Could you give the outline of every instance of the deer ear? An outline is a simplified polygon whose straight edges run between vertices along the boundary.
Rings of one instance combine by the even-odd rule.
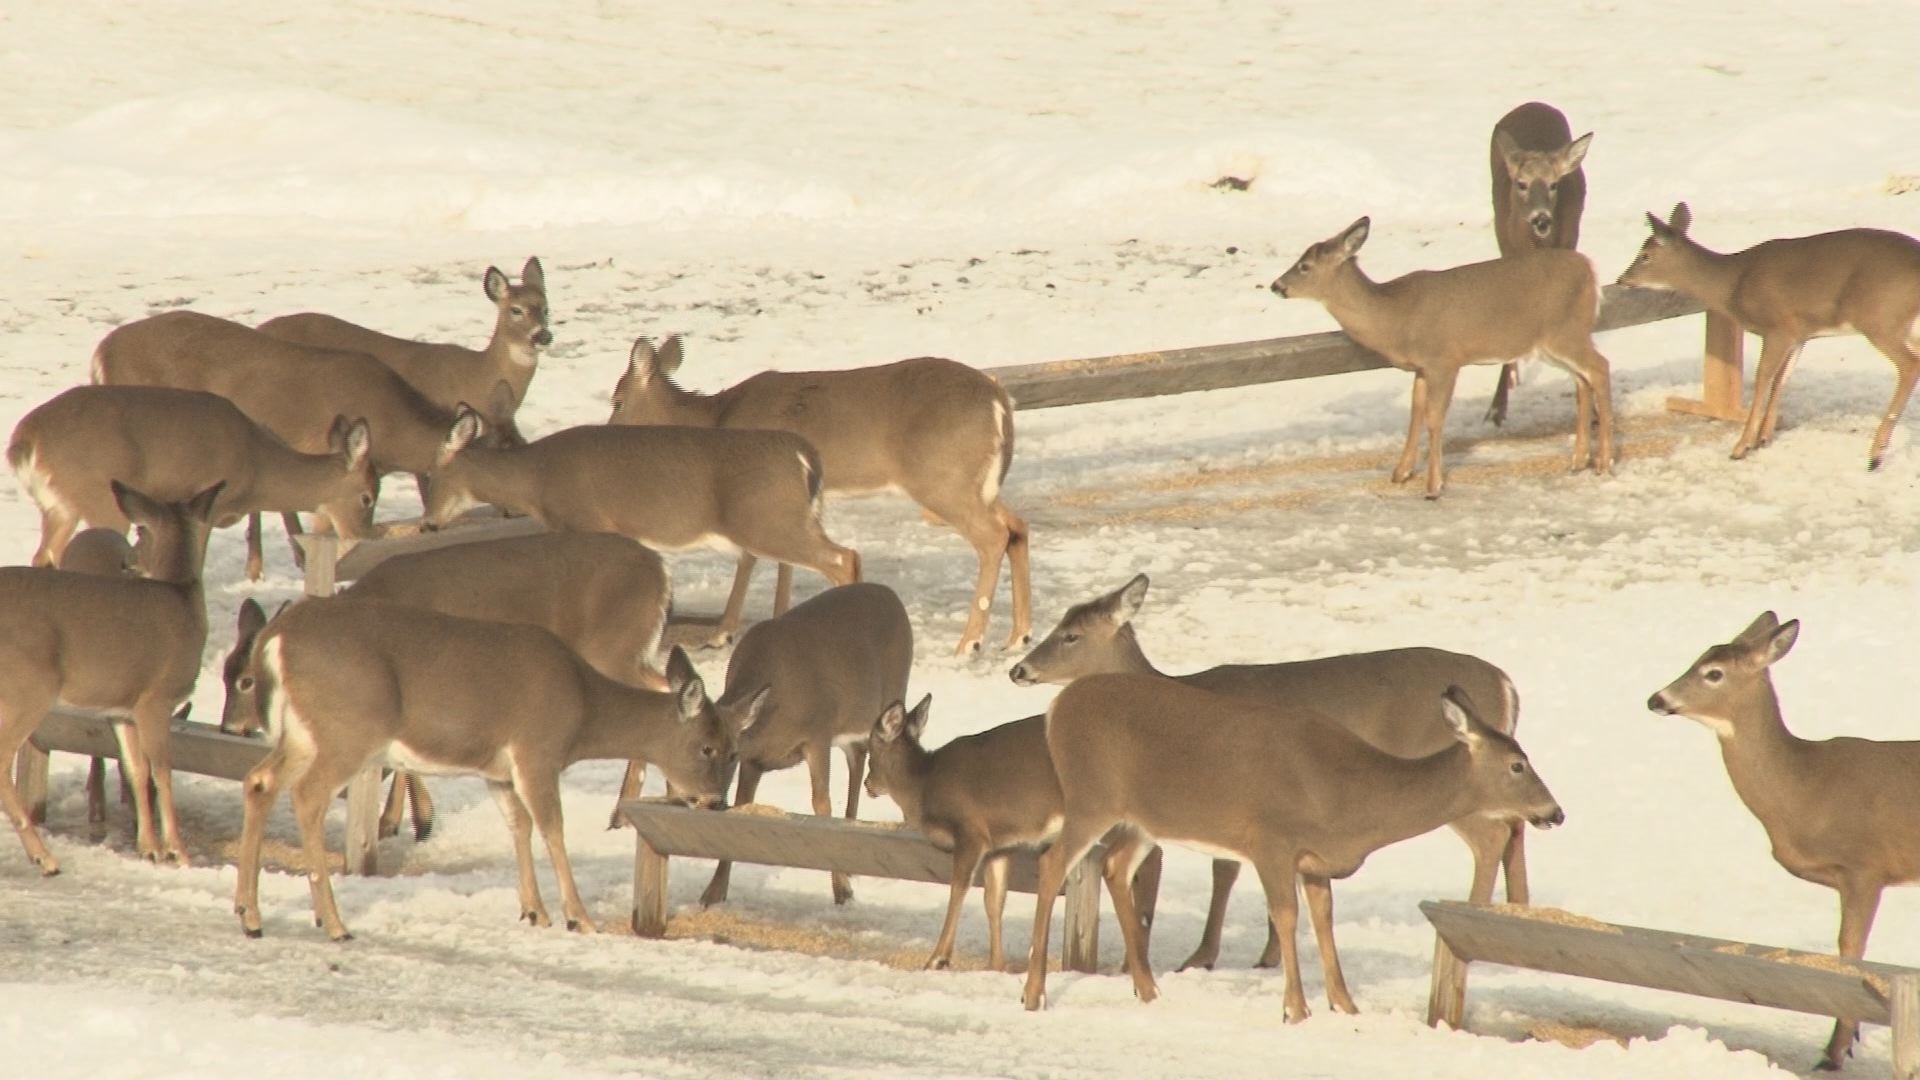
[[[546,289],[542,264],[537,256],[530,256],[523,266],[521,277],[523,285],[538,290],[544,295]]]
[[[370,457],[371,434],[369,425],[364,418],[357,418],[346,423],[340,437],[337,453],[344,453],[349,471],[357,472],[365,467]],[[336,419],[336,426],[344,421],[343,417]]]
[[[677,690],[677,707],[682,722],[687,722],[699,717],[706,699],[705,688],[702,679],[696,675],[680,686]]]
[[[1515,159],[1522,152],[1520,147],[1509,131],[1504,128],[1500,128],[1495,131],[1493,136],[1495,152],[1500,156],[1510,176],[1516,171],[1514,164]]]
[[[1688,204],[1680,201],[1673,209],[1670,215],[1668,223],[1672,232],[1683,236],[1688,232],[1691,222],[1691,213]]]
[[[889,704],[876,720],[870,738],[879,743],[884,744],[893,742],[900,738],[905,729],[905,712],[902,702],[896,701]]]
[[[671,376],[677,372],[684,359],[684,345],[682,332],[675,332],[667,337],[659,346],[655,358],[655,369],[660,375]]]
[[[1762,667],[1770,666],[1785,656],[1791,649],[1796,641],[1800,626],[1797,620],[1790,620],[1780,626],[1758,646],[1757,657]]]
[[[749,700],[737,718],[735,731],[736,737],[744,735],[753,729],[763,717],[771,695],[771,685],[761,687]]]
[[[221,480],[192,497],[186,504],[188,516],[199,521],[212,521],[214,514],[214,509],[228,481]]]
[[[655,347],[649,338],[642,336],[636,339],[630,351],[627,377],[633,379],[637,385],[644,387],[654,374],[657,362]]]
[[[442,463],[473,445],[485,433],[484,420],[469,406],[463,403],[458,408],[453,422],[440,450],[439,457]]]
[[[483,288],[487,297],[497,304],[503,301],[508,292],[509,282],[505,274],[496,267],[490,265],[483,276]]]
[[[237,613],[237,630],[236,639],[240,642],[250,642],[266,624],[267,618],[261,605],[254,598],[247,598],[240,606]]]
[[[1471,701],[1459,686],[1450,686],[1441,696],[1442,713],[1456,739],[1472,749],[1477,749],[1482,740],[1481,723],[1473,716]]]
[[[931,693],[923,694],[921,701],[905,716],[905,729],[908,735],[918,743],[924,730],[930,714]]]
[[[688,655],[682,646],[676,645],[671,648],[669,657],[664,669],[669,688],[676,692],[687,682],[699,677]]]
[[[1562,176],[1568,175],[1580,167],[1591,145],[1593,134],[1590,132],[1575,140],[1563,150],[1561,160]]]
[[[1364,244],[1368,238],[1370,230],[1370,217],[1362,216],[1340,235],[1337,241],[1338,250],[1343,257],[1352,258]]]
[[[158,504],[143,493],[127,486],[118,480],[110,480],[110,489],[117,507],[129,518],[143,517],[150,518],[160,513]],[[135,510],[141,511],[136,515]]]
[[[1672,227],[1650,212],[1646,212],[1645,217],[1653,237],[1656,241],[1668,239],[1673,233]]]
[[[1781,625],[1775,612],[1768,610],[1761,613],[1732,640],[1737,643],[1756,644],[1771,636],[1772,632]]]
[[[1106,606],[1108,618],[1117,625],[1129,624],[1137,614],[1144,601],[1149,583],[1148,575],[1141,573],[1108,597]]]

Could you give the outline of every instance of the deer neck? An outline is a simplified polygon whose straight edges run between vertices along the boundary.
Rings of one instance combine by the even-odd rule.
[[[1367,276],[1355,260],[1350,259],[1335,271],[1322,298],[1323,305],[1348,335],[1361,345],[1383,352],[1388,339],[1381,327],[1392,325],[1391,298],[1387,290]]]
[[[892,771],[896,782],[889,785],[887,794],[901,810],[904,820],[910,825],[921,829],[925,820],[926,788],[932,772],[933,755],[922,746],[902,738],[896,748],[887,752],[899,755],[896,767]]]
[[[1101,669],[1109,672],[1163,675],[1144,653],[1138,642],[1132,623],[1126,623],[1116,633],[1112,641],[1111,666]]]
[[[461,450],[442,471],[441,482],[462,484],[472,499],[479,503],[490,504],[510,512],[538,516],[541,484],[533,456],[526,448],[502,448],[471,446]]]
[[[1366,801],[1349,820],[1366,822],[1366,829],[1353,835],[1360,854],[1428,832],[1440,825],[1466,817],[1475,810],[1469,778],[1472,768],[1471,751],[1457,743],[1425,758],[1405,759],[1364,747],[1370,782],[1354,786],[1354,791],[1392,791],[1391,799]]]
[[[1714,727],[1726,768],[1737,793],[1755,815],[1765,820],[1770,809],[1783,801],[1791,800],[1804,771],[1797,766],[1797,759],[1809,744],[1792,733],[1784,724],[1770,679],[1763,681],[1756,691],[1756,700],[1741,723]]]
[[[585,699],[585,712],[566,755],[568,765],[582,760],[647,759],[655,756],[653,751],[681,722],[672,694],[632,687],[604,676],[582,665],[581,674]]]
[[[314,454],[302,453],[276,441],[270,440],[257,449],[254,465],[253,489],[249,501],[257,509],[272,511],[306,510],[320,502],[315,495],[336,486],[345,474],[340,456],[332,453]]]
[[[529,337],[514,332],[507,311],[499,312],[491,338],[482,354],[490,371],[507,382],[512,389],[516,401],[523,400],[538,363],[538,350]]]
[[[1733,297],[1745,267],[1745,261],[1736,254],[1727,254],[1713,251],[1685,237],[1676,237],[1670,252],[1682,272],[1671,277],[1679,290],[1688,293],[1708,308],[1725,313],[1733,311]]]
[[[398,394],[391,415],[381,418],[369,418],[372,427],[371,452],[377,472],[384,473],[398,471],[426,475],[432,472],[446,432],[453,422],[453,413],[435,407],[427,398],[397,379]]]
[[[682,426],[717,427],[722,425],[725,416],[736,396],[727,391],[711,395],[704,394],[681,387],[669,377],[663,376],[658,379],[655,402],[662,415],[663,422]]]

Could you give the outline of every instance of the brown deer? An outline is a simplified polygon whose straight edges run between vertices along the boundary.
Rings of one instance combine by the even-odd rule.
[[[1884,887],[1920,882],[1920,800],[1913,795],[1920,780],[1920,741],[1880,741],[1854,737],[1808,740],[1797,737],[1785,725],[1768,669],[1791,650],[1801,628],[1796,620],[1782,624],[1772,611],[1764,612],[1730,642],[1708,648],[1680,677],[1648,699],[1651,712],[1692,718],[1717,735],[1725,766],[1737,795],[1766,830],[1774,859],[1793,876],[1837,890],[1840,899],[1839,956],[1861,959]],[[1839,1020],[1817,1067],[1840,1069],[1858,1034],[1857,1021]]]
[[[1509,111],[1494,125],[1490,148],[1490,163],[1494,232],[1501,257],[1540,247],[1576,249],[1586,194],[1586,181],[1581,164],[1592,140],[1592,132],[1573,140],[1569,124],[1561,110],[1541,102],[1527,102]],[[1519,383],[1519,362],[1504,365],[1486,418],[1497,426],[1504,423],[1510,390]]]
[[[111,489],[123,513],[148,532],[151,579],[94,575],[37,567],[0,567],[0,761],[9,762],[55,706],[101,711],[114,718],[114,732],[136,793],[136,844],[143,857],[188,862],[173,804],[168,726],[175,706],[191,696],[208,628],[200,572],[220,485],[215,485],[183,502],[161,504],[114,481]],[[47,875],[58,873],[58,864],[30,820],[9,769],[0,769],[0,802],[14,822],[29,858]],[[157,792],[160,822],[157,836],[146,793],[150,776]]]
[[[1155,675],[1088,675],[1061,691],[1047,713],[1046,738],[1063,793],[1065,812],[1059,839],[1043,855],[1024,1002],[1029,1011],[1044,1007],[1050,915],[1068,868],[1105,835],[1105,874],[1137,995],[1145,1003],[1158,996],[1128,878],[1155,842],[1174,842],[1248,861],[1259,874],[1280,939],[1286,979],[1285,1016],[1290,1023],[1307,1017],[1296,950],[1297,890],[1304,884],[1332,1009],[1357,1012],[1346,986],[1333,939],[1331,881],[1352,875],[1376,849],[1477,813],[1551,828],[1565,816],[1517,743],[1474,718],[1464,694],[1450,688],[1441,703],[1457,742],[1417,760],[1389,755],[1307,710],[1308,701],[1281,709],[1192,687]]]
[[[224,480],[216,526],[226,526],[259,511],[319,511],[343,537],[370,537],[380,480],[372,469],[369,427],[364,421],[333,418],[326,453],[305,453],[291,448],[223,397],[202,391],[142,386],[81,386],[68,389],[29,412],[15,427],[7,450],[8,460],[42,513],[41,539],[34,565],[61,563],[68,542],[82,522],[124,532],[129,522],[114,501],[108,484],[115,479],[160,501],[179,500]]]
[[[811,780],[811,808],[817,816],[831,815],[829,791],[831,754],[836,747],[845,755],[849,774],[844,816],[850,821],[857,816],[860,787],[866,770],[867,740],[874,719],[887,704],[904,698],[913,655],[913,636],[906,610],[892,588],[865,581],[828,589],[774,618],[753,624],[740,638],[729,661],[723,706],[772,690],[753,730],[740,738],[736,804],[752,803],[762,774],[805,762]],[[727,900],[732,862],[721,859],[700,901],[705,906]],[[853,898],[848,875],[835,872],[830,880],[835,904],[844,904]],[[631,775],[623,797],[638,793],[637,776]]]
[[[1714,252],[1689,238],[1690,209],[1680,202],[1665,223],[1647,213],[1651,234],[1619,280],[1621,284],[1681,291],[1763,339],[1747,419],[1730,455],[1737,460],[1772,441],[1788,376],[1805,343],[1813,337],[1860,334],[1896,366],[1895,391],[1870,445],[1868,469],[1878,469],[1920,372],[1920,240],[1896,232],[1859,228],[1767,241],[1734,253]]]
[[[1163,676],[1142,651],[1132,626],[1150,583],[1142,573],[1114,592],[1070,608],[1057,627],[1009,672],[1016,685],[1067,684],[1088,674],[1122,672],[1160,675],[1187,685],[1273,706],[1305,704],[1374,747],[1399,757],[1418,758],[1450,747],[1456,739],[1441,704],[1442,693],[1456,685],[1481,707],[1481,721],[1505,736],[1515,736],[1519,698],[1510,678],[1499,668],[1477,657],[1433,648],[1404,648],[1272,664],[1222,665],[1185,675]],[[1509,903],[1528,903],[1523,824],[1474,815],[1449,823],[1473,854],[1470,901],[1488,902],[1503,864]],[[1238,859],[1215,859],[1213,867],[1213,892],[1202,942],[1180,968],[1211,968],[1217,959],[1229,895],[1241,868]],[[1258,966],[1271,967],[1280,961],[1280,940],[1272,927]]]
[[[689,392],[672,381],[683,360],[682,338],[673,334],[656,349],[644,336],[634,343],[628,367],[613,391],[611,423],[789,430],[805,438],[819,452],[825,491],[840,496],[893,490],[914,499],[932,517],[951,525],[976,551],[980,570],[957,656],[980,649],[1003,556],[1010,564],[1013,624],[1007,647],[1023,646],[1030,638],[1031,608],[1027,525],[1005,505],[1001,488],[1013,456],[1012,402],[993,377],[953,360],[925,357],[840,371],[763,372],[710,396]],[[743,553],[729,607],[737,606],[750,578],[755,553]],[[791,570],[781,565],[775,611],[784,610]]]
[[[258,894],[261,848],[268,814],[282,787],[290,787],[319,924],[336,941],[350,937],[336,905],[327,868],[324,821],[327,805],[353,774],[379,758],[418,770],[485,777],[512,833],[519,873],[520,917],[537,926],[550,925],[532,864],[531,833],[537,826],[549,852],[569,929],[595,930],[578,894],[565,847],[559,785],[560,771],[579,760],[643,757],[660,765],[672,784],[689,800],[712,805],[722,798],[734,765],[736,732],[752,729],[752,705],[731,714],[715,708],[682,652],[669,659],[669,691],[635,688],[601,675],[551,633],[533,626],[465,619],[380,601],[328,598],[305,601],[286,610],[262,632],[258,644],[257,707],[277,736],[275,746],[244,780],[244,814],[235,905],[246,935],[262,934]]]
[[[603,675],[635,686],[665,690],[668,681],[655,665],[671,603],[669,580],[659,555],[629,539],[612,534],[557,532],[475,541],[390,557],[371,568],[339,595],[379,600],[461,617],[538,626],[552,632]],[[268,621],[264,610],[251,598],[241,605],[235,644],[223,668],[226,693],[221,729],[245,735],[263,726],[254,706],[253,643]],[[382,837],[397,834],[407,797],[411,799],[416,840],[426,840],[433,825],[432,800],[421,777],[404,771],[397,773],[379,828]]]
[[[784,431],[582,425],[552,433],[523,447],[488,448],[480,443],[486,429],[478,414],[464,410],[445,436],[428,490],[426,526],[438,529],[467,508],[489,503],[506,512],[528,515],[552,530],[616,532],[662,552],[717,545],[814,569],[837,585],[859,580],[858,553],[832,542],[821,528],[821,476],[818,456],[803,439]],[[719,635],[728,639],[739,624],[744,591],[736,587],[721,618]]]
[[[1500,363],[1538,354],[1572,374],[1576,387],[1576,422],[1572,469],[1610,473],[1613,460],[1613,429],[1609,364],[1592,343],[1599,293],[1590,261],[1575,251],[1540,248],[1495,260],[1436,271],[1419,271],[1377,284],[1360,269],[1355,257],[1369,234],[1369,221],[1364,216],[1339,235],[1313,245],[1270,287],[1276,295],[1319,300],[1353,340],[1415,375],[1408,437],[1391,479],[1401,484],[1413,476],[1421,428],[1427,433],[1427,498],[1439,498],[1444,485],[1444,424],[1459,370],[1468,364]],[[1598,424],[1598,453],[1590,451],[1590,432]]]
[[[260,331],[293,343],[369,354],[397,372],[406,382],[443,409],[451,411],[464,402],[496,409],[484,414],[490,425],[510,430],[514,412],[524,400],[537,366],[539,350],[552,344],[544,272],[537,256],[526,260],[517,286],[498,268],[489,266],[482,277],[483,291],[495,308],[495,322],[491,338],[483,350],[395,337],[327,314],[310,312],[277,317],[259,325]],[[508,395],[495,395],[496,386],[503,382],[511,389]]]

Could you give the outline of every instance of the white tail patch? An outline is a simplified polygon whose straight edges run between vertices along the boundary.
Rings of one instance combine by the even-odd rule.
[[[282,637],[272,636],[262,645],[260,651],[261,676],[265,685],[272,688],[267,707],[260,719],[265,726],[268,739],[281,745],[289,760],[303,762],[311,760],[318,751],[310,726],[295,707],[288,685]]]
[[[96,385],[103,385],[107,382],[104,370],[103,344],[95,349],[91,357],[89,370],[91,382]]]
[[[807,454],[797,451],[796,456],[801,466],[803,481],[811,493],[810,503],[815,517],[819,517],[823,510],[824,484],[819,481],[816,475],[814,465]]]
[[[980,489],[983,504],[990,506],[997,501],[1003,479],[1002,462],[1006,444],[1009,420],[1006,402],[996,399],[993,404],[992,452],[986,465]]]

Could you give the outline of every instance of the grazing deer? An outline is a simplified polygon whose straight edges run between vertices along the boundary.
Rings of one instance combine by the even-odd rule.
[[[1709,648],[1680,677],[1648,699],[1651,712],[1693,718],[1718,736],[1725,767],[1738,796],[1766,830],[1774,859],[1793,876],[1834,889],[1840,894],[1839,956],[1861,959],[1884,887],[1920,882],[1920,800],[1913,794],[1920,781],[1920,741],[1882,741],[1851,737],[1805,741],[1785,726],[1768,668],[1788,653],[1800,632],[1797,619],[1783,624],[1767,610],[1730,642]],[[1818,1068],[1839,1069],[1859,1032],[1857,1021],[1838,1020]]]
[[[583,425],[555,432],[522,447],[488,448],[480,443],[486,428],[478,415],[466,409],[446,433],[427,495],[426,527],[437,529],[468,508],[488,502],[507,512],[532,516],[548,529],[619,533],[659,551],[678,551],[700,546],[721,546],[814,569],[838,586],[859,580],[858,553],[832,542],[821,528],[821,474],[818,456],[804,440],[786,431]],[[739,626],[744,591],[736,584],[718,628],[722,640]]]
[[[1132,626],[1149,584],[1142,573],[1116,591],[1072,607],[1053,631],[1009,672],[1016,685],[1066,684],[1091,673],[1131,672],[1168,677],[1186,685],[1278,707],[1303,705],[1386,753],[1405,758],[1422,757],[1451,746],[1456,739],[1439,700],[1448,687],[1457,686],[1483,708],[1482,721],[1505,736],[1515,736],[1519,697],[1505,672],[1478,657],[1431,648],[1416,647],[1259,665],[1223,665],[1179,676],[1164,676],[1143,653]],[[1524,857],[1524,825],[1473,814],[1449,824],[1472,852],[1474,866],[1468,899],[1479,904],[1491,899],[1496,878],[1504,863],[1508,901],[1524,905],[1529,899]],[[1180,968],[1211,968],[1217,959],[1229,895],[1241,868],[1238,859],[1215,859],[1212,898],[1202,942]],[[1271,967],[1280,961],[1280,940],[1272,927],[1258,966]]]
[[[634,343],[628,367],[613,391],[611,423],[789,430],[803,437],[818,451],[828,494],[903,493],[960,533],[977,552],[980,573],[956,656],[979,650],[1004,556],[1010,564],[1013,622],[1008,648],[1030,641],[1031,607],[1027,525],[1004,504],[1001,488],[1013,456],[1012,404],[994,378],[956,361],[926,357],[843,371],[762,372],[712,396],[687,391],[671,380],[683,360],[682,338],[673,334],[656,349],[644,336]],[[737,606],[750,578],[755,553],[743,553],[729,607]],[[784,610],[791,570],[781,565],[775,611]]]
[[[1318,299],[1352,339],[1415,375],[1408,437],[1391,479],[1401,484],[1413,475],[1421,426],[1427,433],[1427,498],[1439,498],[1443,487],[1444,423],[1460,368],[1469,364],[1501,363],[1538,354],[1568,371],[1576,382],[1576,420],[1572,469],[1610,473],[1613,459],[1613,430],[1609,363],[1592,342],[1599,292],[1590,261],[1575,251],[1542,248],[1491,261],[1433,271],[1419,271],[1376,284],[1359,268],[1355,256],[1368,237],[1369,221],[1364,216],[1336,237],[1314,244],[1270,287],[1278,296]],[[1598,422],[1598,454],[1590,453],[1589,432]]]
[[[569,930],[595,930],[577,891],[564,842],[559,777],[565,766],[580,760],[644,757],[657,763],[683,796],[708,805],[722,799],[734,765],[736,731],[751,730],[756,701],[732,712],[717,709],[679,650],[667,665],[672,686],[665,692],[632,687],[600,674],[551,633],[533,626],[465,619],[378,601],[327,597],[305,601],[285,611],[262,632],[258,644],[257,707],[278,734],[275,746],[244,780],[244,814],[235,905],[246,935],[261,935],[258,882],[266,818],[281,788],[290,786],[318,922],[333,940],[349,938],[333,896],[327,867],[324,821],[327,805],[353,774],[378,759],[415,770],[484,777],[512,832],[519,873],[520,917],[537,926],[551,925],[533,873],[531,831],[537,826],[548,849]]]
[[[146,793],[150,776],[158,794],[160,827],[158,838],[147,798],[135,798],[137,847],[144,857],[157,860],[164,854],[184,865],[187,861],[172,798],[168,724],[174,708],[192,693],[208,628],[200,572],[220,484],[183,502],[161,504],[114,481],[111,488],[122,511],[148,533],[151,579],[101,576],[37,567],[0,567],[0,761],[9,762],[55,706],[101,711],[109,715],[135,792]],[[29,858],[47,875],[58,873],[58,864],[30,820],[9,769],[0,769],[0,802],[14,822]]]
[[[772,691],[753,730],[740,738],[736,805],[752,803],[762,774],[805,762],[811,779],[811,810],[822,818],[832,813],[828,789],[832,749],[842,750],[849,768],[845,818],[855,819],[866,767],[867,741],[875,715],[905,696],[913,654],[912,630],[904,606],[892,589],[878,583],[853,583],[824,591],[774,618],[753,624],[741,637],[729,661],[723,705]],[[732,862],[721,859],[700,901],[705,906],[727,899]],[[835,871],[831,880],[834,903],[845,904],[853,895],[848,875]],[[625,797],[638,792],[638,776],[630,774]]]
[[[1586,181],[1581,164],[1592,140],[1592,132],[1573,140],[1567,118],[1556,107],[1540,102],[1529,102],[1513,108],[1495,124],[1491,138],[1490,157],[1494,229],[1499,252],[1503,257],[1535,248],[1577,249],[1580,223],[1586,197]],[[1504,364],[1486,419],[1498,426],[1504,423],[1510,389],[1519,382],[1519,362]]]
[[[960,912],[974,879],[984,867],[983,897],[989,932],[989,967],[1006,971],[1002,929],[1010,852],[1049,843],[1057,837],[1063,814],[1061,792],[1047,748],[1044,716],[1029,717],[955,739],[929,752],[921,741],[930,706],[930,694],[909,712],[896,700],[876,720],[868,740],[870,756],[866,787],[871,797],[891,796],[908,822],[938,848],[953,852],[949,903],[937,943],[924,967],[941,970],[950,967]],[[1143,862],[1135,878],[1142,924],[1149,928],[1160,879],[1160,853],[1156,847]]]
[[[42,513],[41,539],[34,565],[59,563],[80,522],[122,531],[129,525],[112,496],[108,482],[116,480],[163,502],[181,499],[224,480],[216,526],[225,526],[258,511],[319,511],[343,537],[370,537],[380,478],[372,470],[369,427],[364,421],[335,417],[329,430],[328,452],[301,453],[252,420],[227,399],[211,393],[162,387],[113,385],[72,387],[29,412],[15,428],[7,450],[8,460]],[[250,554],[249,576],[260,573]]]
[[[1478,721],[1457,688],[1441,697],[1456,743],[1419,759],[1396,758],[1299,706],[1282,710],[1192,687],[1161,677],[1128,673],[1086,676],[1062,690],[1047,713],[1046,738],[1063,793],[1064,819],[1059,839],[1043,854],[1024,1003],[1030,1011],[1044,1007],[1050,915],[1068,868],[1106,835],[1105,876],[1125,942],[1136,995],[1145,1003],[1157,997],[1128,876],[1155,842],[1174,841],[1249,862],[1259,874],[1280,939],[1286,979],[1285,1017],[1291,1023],[1307,1017],[1296,948],[1297,890],[1304,883],[1331,1008],[1357,1012],[1344,981],[1333,937],[1331,880],[1349,877],[1374,850],[1475,814],[1551,827],[1565,816],[1515,740]]]
[[[660,556],[630,540],[613,534],[557,532],[478,541],[388,557],[339,594],[350,598],[379,600],[466,618],[534,625],[551,631],[601,674],[622,682],[651,689],[666,689],[669,683],[655,665],[671,602],[669,581]],[[236,643],[224,666],[226,696],[221,727],[230,733],[247,734],[263,726],[254,708],[254,642],[268,621],[262,608],[250,599],[240,606]],[[420,776],[398,771],[379,826],[382,837],[397,834],[407,796],[411,798],[416,840],[426,840],[434,824],[431,798]]]
[[[292,344],[232,321],[183,310],[163,313],[123,325],[108,333],[97,347],[92,362],[92,382],[103,385],[158,386],[209,391],[231,400],[243,413],[297,450],[315,454],[328,451],[331,428],[336,416],[363,417],[369,426],[373,467],[377,475],[403,471],[420,477],[430,472],[454,411],[436,405],[371,355]],[[499,381],[482,407],[487,414],[511,414],[512,388]],[[249,568],[259,566],[257,528],[250,528]],[[517,432],[510,427],[491,429],[490,441],[518,439]],[[298,520],[287,514],[288,529],[297,530]]]
[[[1786,379],[1806,342],[1817,336],[1862,335],[1894,364],[1898,375],[1892,398],[1871,442],[1868,469],[1878,470],[1920,372],[1920,240],[1892,231],[1859,228],[1767,241],[1734,253],[1713,252],[1689,238],[1690,209],[1680,202],[1665,223],[1647,213],[1651,234],[1619,280],[1621,284],[1681,291],[1761,337],[1762,347],[1746,422],[1730,456],[1736,460],[1773,441]]]
[[[400,375],[406,382],[443,409],[451,411],[464,402],[507,410],[484,413],[490,425],[511,430],[513,414],[524,400],[537,367],[538,351],[552,343],[543,268],[537,256],[527,259],[517,286],[497,267],[488,267],[482,279],[484,293],[497,309],[492,336],[484,350],[399,338],[325,314],[311,312],[277,317],[259,325],[260,331],[292,343],[370,354]],[[511,389],[508,395],[495,395],[496,386],[503,382]]]

